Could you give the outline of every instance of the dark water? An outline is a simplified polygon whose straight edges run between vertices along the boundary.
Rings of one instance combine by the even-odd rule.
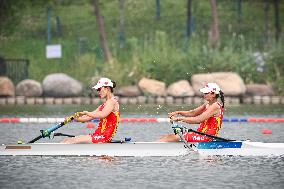
[[[196,155],[177,157],[129,157],[109,158],[87,157],[0,157],[0,188],[113,188],[207,188],[219,189],[224,188],[251,188],[255,189],[264,188],[280,189],[284,188],[284,157],[218,157],[202,158]],[[225,122],[219,136],[235,139],[249,139],[253,141],[272,142],[284,142],[284,123],[231,123]],[[117,132],[116,139],[131,137],[133,141],[154,141],[162,134],[172,132],[169,123],[121,123]],[[37,107],[0,107],[1,117],[34,117],[62,117],[73,113],[74,109],[87,108],[83,106],[39,106]],[[27,141],[39,135],[39,130],[49,128],[52,124],[46,123],[42,124],[0,124],[0,143],[14,143],[20,139]],[[232,117],[284,117],[283,106],[264,106],[260,108],[256,107],[228,107],[227,116]],[[163,107],[155,106],[144,107],[125,107],[121,116],[130,117],[151,117],[165,116],[166,109],[170,111],[176,107]],[[60,132],[77,135],[91,133],[93,129],[86,128],[86,124],[71,123],[61,128]],[[270,135],[264,135],[260,132],[265,128],[271,129],[274,133]],[[52,140],[45,139],[40,142],[57,142],[63,139],[59,137]]]
[[[177,188],[210,188],[214,189],[225,188],[275,188],[279,189],[284,187],[283,171],[284,161],[284,157],[268,158],[257,158],[231,157],[204,159],[200,159],[197,157],[181,157],[129,158],[118,158],[111,160],[106,160],[90,157],[15,157],[1,158],[1,169],[0,180],[1,188],[111,188]]]

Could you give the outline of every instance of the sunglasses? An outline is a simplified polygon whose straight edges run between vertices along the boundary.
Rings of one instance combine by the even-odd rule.
[[[214,92],[211,92],[207,93],[202,93],[205,95],[210,94],[214,94]]]
[[[102,88],[107,88],[103,86],[103,87],[97,89],[98,92],[101,91]]]

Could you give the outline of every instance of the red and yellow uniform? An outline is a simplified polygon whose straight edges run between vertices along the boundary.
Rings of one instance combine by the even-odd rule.
[[[217,103],[220,108],[220,114],[217,116],[213,116],[201,123],[197,131],[200,132],[216,136],[221,128],[224,111],[223,107],[222,106],[218,101]],[[184,138],[189,142],[207,142],[212,141],[212,138],[202,135],[191,132],[189,132],[184,134]],[[207,107],[206,109],[203,111],[206,111]]]
[[[119,122],[120,116],[120,112],[118,111],[114,112],[112,112],[106,117],[102,119],[100,119],[99,125],[98,127],[93,134],[91,134],[93,144],[94,143],[106,143],[111,142],[111,141],[117,130],[117,129]],[[102,111],[105,106],[105,103],[104,103],[99,107],[99,111]]]

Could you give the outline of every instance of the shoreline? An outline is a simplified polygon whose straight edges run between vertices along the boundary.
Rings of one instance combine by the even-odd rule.
[[[78,104],[97,104],[101,103],[101,99],[97,97],[68,97],[64,98],[60,97],[31,97],[17,96],[15,97],[4,97],[0,98],[0,106],[11,105],[29,105],[44,104],[51,105],[53,104],[57,105]],[[202,103],[203,99],[199,96],[187,97],[170,97],[172,96],[164,97],[143,96],[133,97],[122,97],[116,96],[121,104],[166,104],[171,105],[175,104],[179,105],[184,104],[198,104]],[[262,104],[266,105],[273,104],[284,104],[284,96],[243,96],[239,97],[227,96],[225,99],[225,103],[229,105],[250,104]]]

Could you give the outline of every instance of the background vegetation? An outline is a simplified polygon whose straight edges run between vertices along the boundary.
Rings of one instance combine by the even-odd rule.
[[[246,83],[264,83],[273,85],[279,94],[284,94],[284,71],[283,38],[282,34],[284,22],[284,1],[279,1],[278,7],[279,11],[280,33],[275,28],[275,12],[274,1],[270,0],[259,1],[255,0],[217,0],[220,36],[220,41],[216,47],[211,47],[208,42],[208,33],[212,21],[210,1],[192,0],[192,15],[190,35],[187,35],[187,10],[188,1],[184,0],[160,0],[160,10],[157,9],[157,0],[146,0],[140,1],[132,0],[116,0],[100,1],[100,9],[103,17],[108,44],[113,58],[111,62],[105,61],[100,43],[99,32],[96,20],[93,1],[87,0],[55,0],[41,1],[29,0],[25,1],[5,0],[0,0],[1,31],[0,29],[0,55],[4,58],[22,58],[30,60],[29,73],[30,78],[40,81],[48,74],[60,72],[66,73],[83,82],[86,86],[90,85],[91,77],[107,76],[118,82],[120,85],[135,84],[143,77],[147,77],[160,80],[169,84],[180,79],[190,79],[193,74],[226,71],[238,72]],[[46,59],[45,50],[48,40],[47,36],[48,22],[48,8],[50,9],[51,29],[50,44],[62,44],[63,55],[61,59]],[[256,61],[256,54],[264,60]],[[122,1],[124,5],[123,12],[120,6]],[[124,23],[121,29],[121,21],[123,17]]]

